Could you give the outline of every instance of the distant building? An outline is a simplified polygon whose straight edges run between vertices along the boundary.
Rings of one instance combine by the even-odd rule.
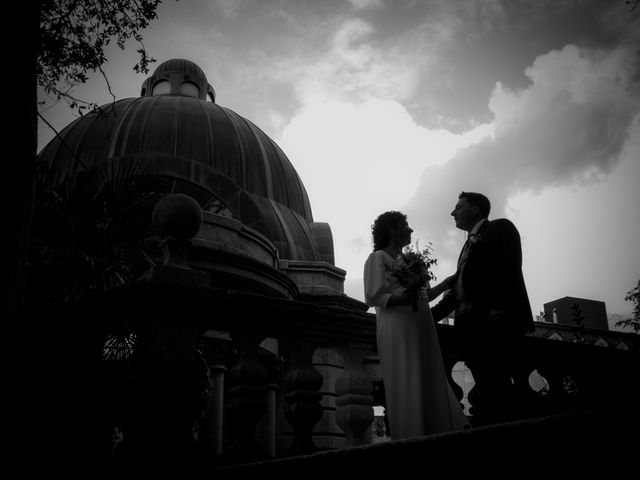
[[[608,318],[606,311],[605,303],[601,301],[571,297],[564,297],[544,304],[544,320],[563,325],[581,326],[594,329],[609,330]]]
[[[575,325],[565,325],[542,321],[534,321],[535,331],[527,335],[537,337],[560,341],[576,343],[582,343],[607,348],[636,351],[640,349],[640,335],[633,333],[614,330],[606,330],[599,328],[580,327]]]

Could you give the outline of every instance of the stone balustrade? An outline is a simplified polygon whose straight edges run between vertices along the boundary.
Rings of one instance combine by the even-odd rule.
[[[339,297],[316,302],[308,294],[300,299],[221,288],[203,272],[190,269],[184,257],[189,240],[167,232],[163,265],[157,265],[135,283],[60,308],[57,313],[64,318],[51,338],[77,340],[65,343],[65,356],[82,365],[92,376],[84,415],[90,416],[85,424],[74,418],[69,427],[82,423],[77,436],[92,436],[95,446],[81,449],[100,466],[126,465],[132,471],[199,469],[309,453],[327,449],[357,447],[371,443],[374,399],[384,399],[375,347],[375,318],[362,303]],[[517,396],[513,399],[515,416],[526,417],[627,403],[639,400],[637,381],[640,352],[564,342],[529,335],[517,346],[521,361],[513,366]],[[436,325],[447,371],[460,401],[466,394],[450,374],[461,359],[452,325]],[[127,343],[128,354],[104,356],[104,344],[116,334],[136,341]],[[80,385],[84,379],[74,377],[73,371],[60,372],[64,385]],[[544,378],[545,388],[535,387],[531,374]],[[116,426],[119,442],[110,441]],[[465,399],[473,406],[473,389]],[[70,435],[78,445],[83,440]],[[68,395],[79,393],[77,386]]]
[[[143,449],[142,445],[170,444],[177,451],[193,451],[200,461],[210,465],[249,462],[267,458],[302,454],[326,449],[355,447],[371,443],[375,384],[381,385],[375,346],[375,317],[365,312],[194,285],[172,285],[147,279],[88,303],[94,322],[109,324],[108,318],[126,318],[138,337],[131,359],[121,361],[136,365],[135,389],[127,392],[128,399],[135,399],[136,415],[121,427],[125,439],[120,447]],[[640,352],[564,342],[531,336],[521,339],[522,362],[513,369],[519,397],[515,415],[526,418],[635,401],[639,398],[635,377],[640,365]],[[437,329],[448,371],[461,360],[452,325],[438,325]],[[190,349],[201,352],[209,366],[207,378],[198,368],[198,358],[185,354]],[[266,338],[277,339],[277,353],[260,346]],[[545,388],[535,388],[530,380],[532,373],[545,379]],[[199,426],[196,443],[187,438],[195,423]],[[451,379],[461,401],[464,391]],[[468,392],[468,401],[473,407],[473,392]],[[206,332],[223,332],[216,339]],[[68,318],[83,315],[81,308]],[[175,443],[182,438],[180,449]]]

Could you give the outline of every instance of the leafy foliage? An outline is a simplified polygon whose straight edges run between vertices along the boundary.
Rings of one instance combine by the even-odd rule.
[[[30,254],[28,294],[31,302],[46,307],[83,297],[87,294],[106,290],[127,284],[140,276],[153,262],[146,252],[154,249],[160,239],[154,239],[151,220],[151,211],[161,196],[161,188],[154,188],[152,184],[161,181],[145,174],[142,168],[134,164],[126,168],[111,169],[101,168],[85,173],[74,181],[72,188],[54,188],[48,170],[42,165],[37,184],[37,200],[34,213]]]
[[[105,54],[105,49],[113,40],[123,50],[127,41],[132,38],[140,44],[138,51],[140,59],[133,67],[136,72],[148,73],[148,65],[156,60],[149,56],[142,42],[140,31],[148,26],[150,22],[157,17],[156,11],[162,0],[42,0],[40,15],[40,40],[37,71],[37,84],[44,89],[46,94],[58,100],[64,99],[81,115],[88,110],[96,107],[94,103],[85,102],[74,97],[71,92],[75,86],[87,82],[89,71],[100,71],[107,60]]]
[[[579,303],[575,302],[571,304],[571,313],[572,321],[578,326],[583,326],[583,321],[584,323],[585,318],[581,309]]]
[[[615,323],[615,326],[620,327],[628,327],[632,328],[635,333],[640,333],[640,279],[634,288],[627,292],[624,300],[633,302],[634,308],[632,313],[632,317],[624,320],[621,320]]]
[[[432,257],[432,246],[430,242],[426,248],[421,250],[417,241],[414,248],[410,245],[405,248],[402,254],[402,261],[395,264],[388,272],[397,282],[409,292],[417,296],[421,290],[427,287],[429,281],[437,279],[430,268],[437,263],[437,259]]]
[[[437,279],[435,275],[432,270],[433,266],[437,265],[437,259],[433,255],[433,250],[432,243],[428,241],[427,247],[421,250],[419,246],[419,242],[417,240],[414,247],[409,246],[405,248],[405,252],[410,253],[414,253],[419,256],[421,261],[423,262],[426,267],[430,281],[436,281]]]

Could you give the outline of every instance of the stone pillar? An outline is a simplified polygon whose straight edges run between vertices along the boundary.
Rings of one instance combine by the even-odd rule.
[[[224,386],[224,376],[227,368],[220,364],[214,364],[209,366],[211,374],[211,392],[207,402],[203,428],[201,434],[201,442],[204,453],[208,456],[218,456],[222,454],[223,438]]]
[[[200,422],[199,441],[202,451],[206,459],[221,455],[223,448],[224,416],[224,401],[225,375],[228,370],[226,366],[228,359],[231,342],[229,337],[221,332],[208,330],[202,337],[199,346],[208,365],[210,380],[205,410]]]
[[[223,454],[229,461],[249,461],[264,458],[265,454],[263,447],[259,444],[256,438],[256,427],[267,411],[267,394],[268,371],[258,358],[258,348],[262,337],[254,331],[248,330],[237,332],[232,332],[232,338],[239,343],[240,359],[238,363],[230,369],[227,375],[227,388],[225,394],[225,434],[227,446]]]
[[[294,437],[293,443],[290,449],[290,453],[300,454],[313,452],[317,449],[313,441],[312,434],[313,428],[322,416],[323,412],[320,402],[322,396],[320,392],[323,382],[323,377],[312,364],[312,358],[315,347],[310,341],[298,340],[294,343],[288,342],[296,366],[284,377],[284,417],[292,426]]]
[[[207,380],[206,366],[197,354],[197,342],[203,331],[199,318],[192,310],[188,294],[190,287],[207,287],[210,281],[207,274],[189,269],[186,262],[186,254],[192,238],[198,233],[202,220],[200,208],[196,201],[185,195],[167,195],[156,204],[152,217],[157,230],[165,239],[165,264],[153,266],[143,277],[151,290],[157,291],[157,300],[139,309],[141,313],[134,323],[137,340],[131,360],[132,374],[127,390],[126,420],[123,427],[123,439],[118,448],[120,459],[129,471],[144,475],[153,475],[189,469],[197,460],[197,447],[192,430],[204,406],[204,391]]]
[[[345,362],[345,369],[343,374],[336,382],[336,422],[346,435],[345,447],[353,447],[371,443],[371,432],[370,428],[374,417],[373,407],[372,382],[367,373],[363,364],[364,357],[369,353],[370,347],[366,345],[351,344],[338,350]]]
[[[268,338],[262,342],[258,355],[260,362],[266,367],[268,378],[266,386],[266,415],[260,423],[257,430],[259,443],[263,446],[265,455],[271,458],[276,456],[277,425],[279,382],[281,375],[282,366],[278,352],[279,348],[278,339]]]

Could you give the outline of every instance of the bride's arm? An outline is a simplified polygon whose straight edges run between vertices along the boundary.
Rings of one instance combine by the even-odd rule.
[[[441,282],[435,286],[427,289],[427,295],[429,300],[433,300],[447,290],[451,289],[454,285],[455,281],[455,274],[448,277]]]

